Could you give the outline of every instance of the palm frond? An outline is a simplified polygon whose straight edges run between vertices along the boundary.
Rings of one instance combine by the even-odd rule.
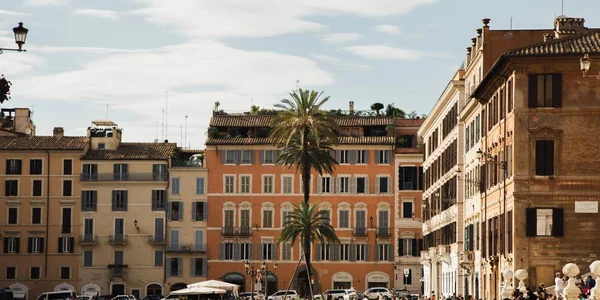
[[[330,219],[324,216],[327,211],[318,209],[318,204],[310,204],[306,202],[301,202],[300,205],[294,205],[294,209],[286,217],[284,227],[277,241],[279,243],[289,243],[293,246],[297,240],[303,241],[307,236],[310,242],[318,241],[323,244],[339,243],[339,239],[336,234],[334,229],[330,223]]]

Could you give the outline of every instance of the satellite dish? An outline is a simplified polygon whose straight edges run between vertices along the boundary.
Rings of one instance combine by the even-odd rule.
[[[155,138],[154,143],[158,143],[159,141],[160,140],[156,139]]]
[[[25,134],[30,135],[32,131],[30,128],[26,128],[25,130]]]

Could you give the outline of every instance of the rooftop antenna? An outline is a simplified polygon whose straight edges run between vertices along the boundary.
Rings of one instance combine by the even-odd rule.
[[[185,147],[187,143],[187,123],[188,115],[186,115],[185,118],[185,129],[184,138],[184,142],[182,146],[185,148]]]
[[[514,29],[513,28],[513,18],[511,15],[510,20],[510,30]]]
[[[166,110],[162,109],[162,113],[161,128],[161,141],[164,141],[165,126],[164,125],[165,115],[165,111]]]
[[[183,145],[183,126],[180,126],[180,145],[184,146]]]
[[[158,127],[159,123],[160,122],[156,121],[152,123],[156,123],[156,136],[155,140],[158,141],[158,137],[159,129]]]
[[[109,108],[109,104],[106,104],[106,120],[109,120],[108,115]]]
[[[166,91],[166,100],[165,119],[165,140],[168,139],[168,91]]]
[[[561,0],[561,15],[564,15],[564,0]]]

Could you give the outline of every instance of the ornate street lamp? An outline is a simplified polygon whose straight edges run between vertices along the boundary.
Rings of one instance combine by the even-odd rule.
[[[588,53],[586,53],[580,60],[580,66],[582,73],[583,77],[590,77],[600,79],[600,75],[589,75],[587,74],[589,71],[591,67],[592,60],[590,58]]]
[[[19,25],[18,27],[14,27],[13,30],[15,37],[15,42],[18,46],[18,49],[4,48],[0,48],[0,54],[2,54],[4,49],[5,50],[10,51],[15,51],[22,52],[27,51],[21,47],[25,44],[27,36],[29,30],[27,28],[23,27],[23,23],[19,21]]]

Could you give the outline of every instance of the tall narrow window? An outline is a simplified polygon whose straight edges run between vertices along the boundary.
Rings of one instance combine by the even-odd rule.
[[[263,210],[263,228],[273,228],[273,210]]]
[[[542,176],[550,176],[554,175],[554,140],[537,140],[536,143],[536,165],[535,174]]]
[[[37,197],[43,196],[42,195],[42,180],[33,180],[32,183],[32,196]]]
[[[225,175],[224,178],[224,193],[228,194],[232,194],[235,193],[235,176],[229,175]]]
[[[282,193],[285,194],[292,194],[293,192],[293,177],[284,175],[283,177],[282,175]]]
[[[201,177],[197,178],[196,179],[196,194],[199,195],[203,195],[205,192],[205,178]]]
[[[72,183],[74,183],[70,180],[63,180],[63,193],[62,193],[64,197],[71,197],[72,195]]]
[[[542,107],[561,107],[562,82],[562,78],[561,74],[531,74],[529,77],[529,108]]]
[[[171,190],[173,195],[179,195],[180,193],[180,178],[172,178]]]
[[[270,175],[263,175],[262,180],[263,178],[263,191],[261,192],[265,193],[270,194],[274,192],[273,185],[274,187],[274,176]]]
[[[18,224],[18,220],[19,210],[17,207],[9,207],[8,210],[8,217],[7,224],[12,225],[16,225]]]
[[[31,223],[33,225],[38,225],[42,223],[42,208],[40,207],[34,207],[32,208]]]
[[[73,160],[69,159],[65,159],[64,161],[63,159],[63,175],[72,175],[73,173],[72,169],[73,167]]]
[[[62,218],[61,233],[71,233],[71,222],[72,216],[71,218],[72,209],[68,207],[63,207],[62,210]]]
[[[30,162],[30,174],[33,175],[41,175],[42,173],[42,160],[40,159],[31,159]]]
[[[251,193],[251,175],[240,175],[240,193],[244,194],[248,194]]]
[[[6,162],[6,174],[9,175],[20,175],[22,171],[22,161],[19,159],[7,159]]]

